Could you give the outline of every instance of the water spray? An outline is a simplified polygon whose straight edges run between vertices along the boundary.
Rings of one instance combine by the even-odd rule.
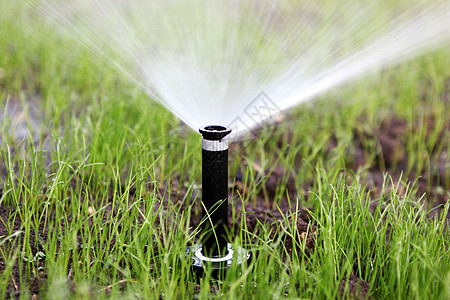
[[[204,269],[209,265],[213,270],[213,275],[217,275],[231,266],[233,262],[240,264],[249,259],[250,253],[244,249],[237,247],[233,248],[233,246],[228,240],[228,143],[227,136],[231,133],[231,129],[223,126],[215,125],[201,127],[199,131],[202,135],[202,201],[203,213],[202,236],[201,243],[188,248],[186,256],[191,257],[194,269],[197,272],[203,274]]]

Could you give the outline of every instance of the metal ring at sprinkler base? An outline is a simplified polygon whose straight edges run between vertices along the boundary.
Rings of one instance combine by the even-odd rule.
[[[232,244],[228,243],[227,246],[227,255],[220,257],[217,256],[213,257],[207,257],[203,255],[202,250],[202,244],[197,244],[187,248],[186,251],[186,257],[192,259],[192,265],[197,273],[203,274],[203,270],[210,265],[213,270],[212,273],[213,277],[218,277],[220,271],[224,271],[229,268],[230,268],[233,262],[239,265],[246,261],[250,258],[250,253],[246,250],[240,247],[236,247],[234,250]]]

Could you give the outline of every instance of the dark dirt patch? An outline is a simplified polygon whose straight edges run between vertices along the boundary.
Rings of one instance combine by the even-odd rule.
[[[33,269],[37,270],[36,274],[32,274],[28,280],[25,279],[25,283],[28,287],[31,294],[38,294],[40,283],[46,279],[45,268],[44,262],[38,254],[43,250],[39,243],[33,241],[46,241],[49,232],[38,231],[37,234],[34,229],[30,228],[30,245],[31,253],[21,252],[20,249],[24,242],[23,235],[19,233],[18,235],[11,238],[10,241],[5,242],[1,247],[3,253],[8,253],[13,257],[14,253],[8,252],[12,249],[16,249],[16,255],[23,255],[34,268]],[[11,212],[6,209],[2,206],[0,209],[0,216],[1,220],[0,227],[0,237],[4,238],[10,235],[4,224],[8,224],[12,229],[10,229],[13,233],[22,230],[21,222],[18,217],[11,219]],[[20,295],[21,286],[20,288],[20,273],[26,274],[24,267],[20,270],[16,261],[11,272],[11,278],[7,284],[6,297],[8,298],[12,296],[17,297]],[[3,258],[0,258],[0,275],[6,270],[7,266]],[[0,192],[0,198],[2,196]]]
[[[341,296],[346,294],[346,287],[348,288],[349,294],[349,298],[352,299],[368,299],[368,294],[370,287],[369,283],[366,281],[362,280],[353,274],[352,273],[349,277],[345,276],[341,282],[339,286],[339,292]],[[348,281],[348,286],[347,284]]]
[[[446,147],[437,147],[441,145],[449,144],[446,140],[447,128],[444,126],[442,131],[438,133],[435,145],[429,154],[437,157],[437,162],[430,163],[430,168],[422,168],[419,172],[416,167],[416,162],[409,161],[407,143],[403,138],[407,130],[418,131],[419,125],[414,124],[408,125],[406,121],[397,117],[393,117],[383,121],[379,129],[375,130],[371,133],[363,132],[355,132],[355,139],[356,153],[353,160],[356,163],[347,165],[351,169],[356,170],[366,163],[361,139],[366,139],[375,138],[380,150],[374,161],[370,167],[366,179],[365,183],[372,192],[373,199],[378,199],[382,191],[382,187],[384,182],[388,191],[398,187],[397,193],[404,196],[408,189],[408,185],[417,189],[416,196],[418,199],[423,196],[422,201],[426,208],[437,208],[428,215],[432,217],[439,214],[443,207],[443,205],[449,201],[449,194],[446,192],[450,184],[448,169],[449,157],[445,151]],[[429,139],[435,125],[435,121],[430,117],[428,120],[427,130],[425,139]],[[385,173],[389,174],[390,178],[385,182]],[[378,205],[374,202],[374,206]]]

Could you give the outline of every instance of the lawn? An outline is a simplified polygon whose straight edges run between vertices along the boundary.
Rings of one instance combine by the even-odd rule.
[[[184,255],[186,247],[197,242],[201,219],[201,136],[179,121],[174,115],[123,78],[110,66],[70,40],[57,35],[51,28],[22,13],[23,6],[7,0],[5,9],[0,9],[0,298],[159,298],[297,298],[450,299],[449,165],[450,119],[450,52],[448,47],[367,76],[277,116],[274,123],[251,133],[244,139],[230,143],[229,174],[230,241],[251,251],[252,260],[240,266],[233,265],[223,278],[213,279],[208,271],[203,278],[196,278],[190,271],[190,262]]]

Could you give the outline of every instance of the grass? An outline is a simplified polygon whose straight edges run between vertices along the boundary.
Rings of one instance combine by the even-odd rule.
[[[448,50],[441,50],[369,77],[290,112],[287,121],[261,131],[256,139],[236,144],[230,154],[230,178],[242,173],[244,190],[233,189],[233,205],[254,203],[262,196],[269,205],[268,211],[277,211],[283,202],[289,180],[293,180],[297,191],[290,202],[293,212],[298,204],[312,215],[309,233],[302,235],[297,226],[298,213],[284,213],[274,226],[261,223],[249,231],[245,221],[252,211],[236,211],[235,221],[243,220],[232,241],[249,249],[256,256],[248,265],[234,266],[221,281],[210,280],[210,274],[196,281],[188,271],[188,262],[183,256],[186,246],[194,242],[196,229],[189,222],[200,201],[195,195],[200,179],[200,136],[182,126],[176,118],[119,77],[115,72],[69,41],[57,38],[43,26],[40,37],[28,27],[32,20],[13,11],[19,7],[11,5],[0,13],[0,98],[2,102],[0,165],[0,202],[2,214],[0,244],[0,294],[2,298],[20,290],[20,298],[28,298],[39,290],[39,296],[45,298],[195,298],[335,298],[351,296],[348,281],[351,273],[369,283],[369,295],[373,298],[410,298],[449,299],[450,267],[448,219],[449,202],[434,219],[428,216],[436,197],[444,198],[450,187],[448,175],[436,184],[436,165],[444,163],[448,171],[448,84],[450,60]],[[403,160],[397,155],[392,165],[385,161],[378,133],[383,130],[384,122],[394,117],[404,120],[406,129],[397,138],[404,149]],[[274,197],[269,197],[266,183],[275,173],[275,166],[283,169]],[[360,142],[365,162],[356,168],[353,159]],[[382,184],[372,185],[374,171],[382,173]],[[27,139],[17,139],[22,124],[27,124]],[[428,193],[423,195],[418,183],[425,184]],[[23,114],[10,114],[19,107]],[[313,237],[312,247],[306,237]]]

